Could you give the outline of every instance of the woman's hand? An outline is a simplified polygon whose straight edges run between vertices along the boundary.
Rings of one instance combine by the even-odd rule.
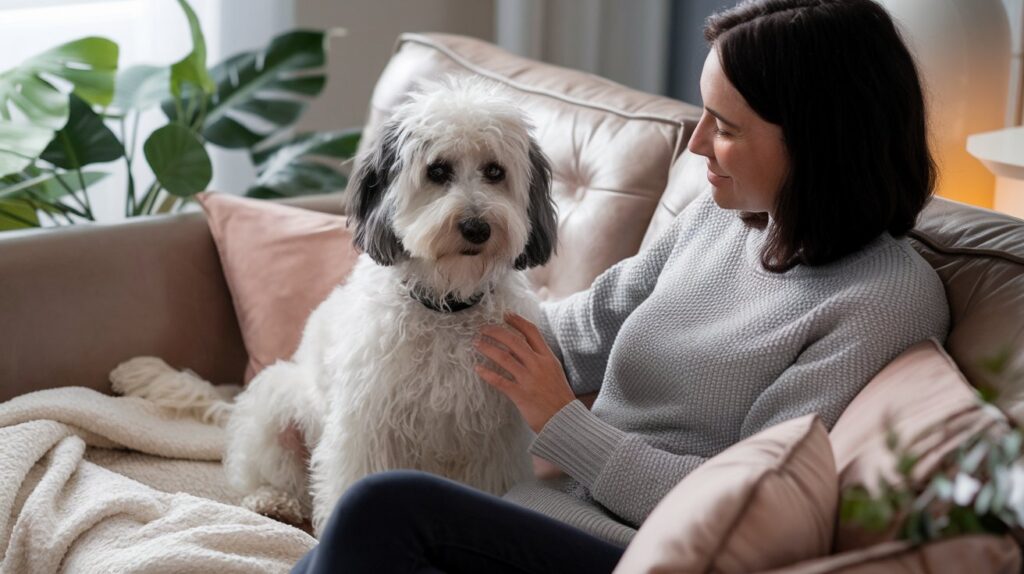
[[[548,420],[576,397],[569,386],[562,366],[543,338],[538,328],[531,322],[518,315],[509,313],[506,317],[507,327],[493,325],[482,328],[474,344],[480,353],[505,370],[512,379],[484,364],[475,367],[477,373],[485,381],[509,397],[532,429],[539,433]],[[483,338],[487,337],[502,344],[505,349]]]

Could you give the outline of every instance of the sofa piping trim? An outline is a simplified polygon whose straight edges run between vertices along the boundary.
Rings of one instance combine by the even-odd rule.
[[[944,245],[937,240],[926,233],[916,229],[913,229],[908,232],[908,236],[913,239],[918,241],[934,251],[940,253],[947,255],[963,255],[977,257],[985,257],[994,258],[1018,265],[1024,265],[1024,259],[1009,252],[992,249],[969,247],[957,247]]]
[[[571,97],[548,90],[529,86],[480,67],[449,48],[421,34],[405,33],[400,36],[396,46],[396,51],[406,42],[419,44],[436,50],[467,70],[507,85],[523,92],[544,96],[564,102],[613,114],[626,119],[649,121],[677,126],[681,131],[685,131],[687,120],[649,114],[635,114],[607,106]]]

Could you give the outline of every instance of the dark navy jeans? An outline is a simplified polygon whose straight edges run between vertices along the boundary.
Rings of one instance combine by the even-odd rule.
[[[446,479],[415,471],[392,471],[369,476],[352,486],[339,501],[321,537],[320,543],[295,565],[291,574],[362,573],[402,574],[413,573],[581,573],[594,574],[611,572],[625,550],[576,528],[504,500]]]

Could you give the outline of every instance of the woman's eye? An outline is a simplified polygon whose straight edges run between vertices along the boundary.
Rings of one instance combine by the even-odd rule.
[[[505,175],[505,170],[500,165],[494,164],[490,164],[483,169],[483,177],[492,183],[496,183],[502,181]]]
[[[731,135],[731,133],[716,126],[715,131],[716,135],[723,136],[727,136]]]
[[[451,173],[451,168],[447,163],[441,162],[437,162],[427,166],[427,178],[434,183],[439,184],[444,184],[449,181]]]

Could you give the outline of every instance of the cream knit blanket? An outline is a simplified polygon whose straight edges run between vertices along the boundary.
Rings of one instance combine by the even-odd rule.
[[[285,572],[317,541],[302,531],[233,505],[238,500],[224,481],[220,462],[224,441],[223,429],[188,417],[175,417],[148,401],[132,397],[111,397],[86,388],[73,387],[32,392],[0,405],[0,574],[65,572],[108,573],[133,572],[209,572],[226,573]]]

